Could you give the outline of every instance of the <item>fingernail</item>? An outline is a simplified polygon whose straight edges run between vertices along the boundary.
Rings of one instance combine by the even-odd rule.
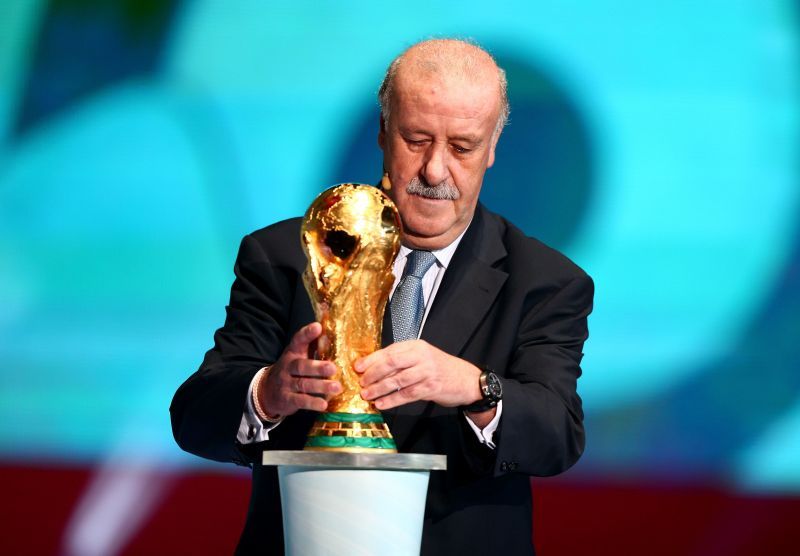
[[[368,389],[364,389],[363,391],[362,389],[361,395],[363,399],[368,400],[370,399],[371,393]]]
[[[355,362],[353,366],[355,368],[353,369],[360,373],[363,366],[363,362],[362,364],[361,360],[359,360]]]
[[[375,406],[379,409],[383,409],[385,402],[381,400],[375,402]]]

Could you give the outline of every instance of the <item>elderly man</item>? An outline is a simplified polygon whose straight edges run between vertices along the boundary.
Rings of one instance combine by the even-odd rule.
[[[387,321],[386,347],[356,362],[363,395],[384,412],[401,452],[442,453],[448,456],[448,472],[431,474],[423,533],[422,554],[532,554],[532,503],[529,476],[549,476],[565,470],[580,457],[584,444],[581,402],[576,390],[593,293],[592,280],[564,256],[533,239],[477,203],[485,172],[494,164],[496,146],[509,112],[505,75],[485,50],[458,40],[431,40],[414,45],[391,63],[379,93],[381,115],[378,143],[384,154],[383,187],[399,208],[403,226],[402,246],[394,268],[396,278]],[[171,409],[175,438],[183,449],[215,460],[254,464],[263,449],[301,449],[316,412],[325,411],[329,400],[341,391],[332,363],[308,359],[309,345],[321,336],[300,278],[306,262],[299,246],[299,218],[256,231],[242,240],[227,317],[201,367],[176,393]],[[283,552],[280,500],[275,469],[253,464],[253,490],[247,521],[238,552]],[[396,320],[398,291],[412,267],[421,280],[421,322],[411,329]]]

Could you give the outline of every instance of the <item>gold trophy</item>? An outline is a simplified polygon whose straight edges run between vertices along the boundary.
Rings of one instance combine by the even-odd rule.
[[[383,418],[372,402],[366,401],[360,397],[359,375],[353,369],[354,361],[380,349],[383,315],[393,282],[392,265],[399,250],[401,225],[398,212],[392,201],[375,186],[360,184],[340,184],[321,193],[309,207],[301,225],[301,242],[308,261],[303,279],[317,319],[322,325],[324,336],[317,344],[315,358],[334,362],[338,370],[334,378],[341,382],[344,391],[329,402],[327,412],[320,414],[309,432],[305,450],[313,450],[380,453],[396,451],[396,445]]]

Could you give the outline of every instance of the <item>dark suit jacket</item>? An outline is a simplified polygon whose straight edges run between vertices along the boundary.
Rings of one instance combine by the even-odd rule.
[[[424,527],[422,554],[532,554],[532,504],[529,476],[552,476],[570,467],[581,455],[584,445],[583,413],[576,387],[593,294],[592,280],[563,255],[528,237],[510,223],[479,205],[473,221],[456,251],[439,287],[422,333],[422,339],[460,358],[493,368],[502,379],[504,389],[503,412],[493,451],[480,444],[457,409],[418,401],[385,414],[400,452],[447,454],[448,471],[431,473]],[[272,431],[268,442],[244,446],[235,441],[250,381],[259,368],[275,361],[296,330],[315,319],[300,276],[306,263],[299,241],[299,219],[291,219],[254,232],[243,239],[235,267],[235,280],[224,326],[215,333],[215,346],[207,353],[200,369],[177,390],[171,408],[173,432],[182,449],[207,458],[253,466],[253,486],[247,521],[239,544],[239,552],[283,553],[283,539],[279,491],[276,469],[259,465],[263,449],[301,449],[316,414],[300,411]]]

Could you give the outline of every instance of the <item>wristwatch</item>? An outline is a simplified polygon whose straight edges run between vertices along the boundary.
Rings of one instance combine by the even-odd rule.
[[[495,407],[502,398],[503,392],[502,384],[499,378],[490,368],[483,366],[479,366],[482,370],[479,380],[479,385],[482,397],[482,399],[468,405],[461,407],[462,411],[469,412],[483,412]]]

